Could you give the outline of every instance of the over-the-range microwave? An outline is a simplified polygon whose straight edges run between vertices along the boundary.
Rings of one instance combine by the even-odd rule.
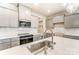
[[[19,27],[25,27],[30,28],[31,26],[31,21],[19,21]]]

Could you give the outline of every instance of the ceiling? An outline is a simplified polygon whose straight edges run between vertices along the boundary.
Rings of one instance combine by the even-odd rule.
[[[65,7],[63,3],[41,3],[37,4],[36,2],[36,4],[32,3],[22,3],[23,5],[32,9],[32,10],[37,12],[43,15],[48,16],[49,16],[56,13],[63,11],[65,11]]]

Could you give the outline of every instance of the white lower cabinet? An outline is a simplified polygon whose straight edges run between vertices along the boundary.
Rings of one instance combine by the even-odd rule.
[[[18,37],[14,37],[16,38],[3,39],[0,40],[0,50],[3,50],[13,47],[20,45],[20,42]]]
[[[36,41],[41,39],[41,35],[34,35],[33,37],[33,41]]]
[[[3,50],[6,49],[10,48],[10,42],[6,42],[8,43],[3,43],[2,45],[3,47],[2,48]]]
[[[0,50],[3,50],[3,45],[4,44],[0,43]]]
[[[11,41],[11,47],[17,46],[21,44],[20,43],[19,37],[16,37],[11,39],[12,43]]]
[[[20,45],[20,41],[13,41],[12,43],[12,47],[14,47]]]
[[[10,48],[10,40],[8,43],[7,39],[5,40],[0,40],[0,50],[2,50]]]

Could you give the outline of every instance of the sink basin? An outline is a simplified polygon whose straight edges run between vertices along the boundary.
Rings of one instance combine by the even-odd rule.
[[[46,40],[47,41],[40,42],[33,44],[32,44],[28,46],[27,45],[28,50],[34,54],[36,54],[42,51],[44,51],[44,48],[47,44],[47,47],[50,47],[50,41]]]

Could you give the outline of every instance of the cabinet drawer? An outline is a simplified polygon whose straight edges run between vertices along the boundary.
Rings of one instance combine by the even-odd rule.
[[[3,50],[3,44],[0,44],[0,50]]]
[[[4,41],[0,40],[0,44],[4,43],[2,42]]]
[[[15,41],[13,42],[12,43],[12,47],[20,45],[20,41]]]
[[[10,42],[10,39],[3,39],[2,41],[3,43],[7,43]]]
[[[2,50],[10,48],[10,43],[4,43],[0,44],[0,50]]]

